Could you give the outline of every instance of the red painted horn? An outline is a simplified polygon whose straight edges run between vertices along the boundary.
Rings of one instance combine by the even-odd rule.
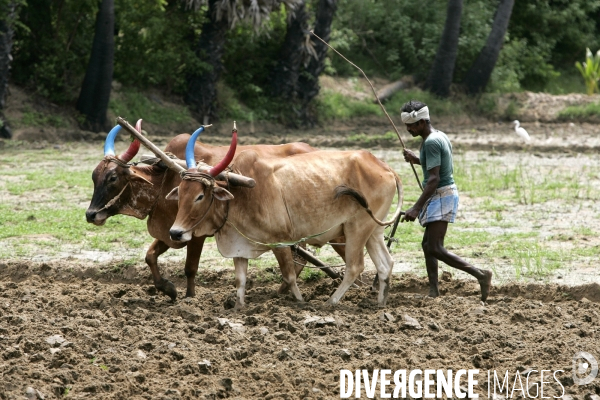
[[[126,163],[133,159],[138,152],[140,148],[140,142],[136,137],[131,143],[128,149],[120,155],[118,157],[120,160]],[[139,119],[136,124],[136,130],[141,133],[141,127],[142,119]]]
[[[234,121],[234,128],[232,131],[232,138],[230,147],[226,155],[218,164],[211,168],[207,173],[213,177],[215,177],[220,173],[227,167],[234,157],[237,145],[237,130]]]

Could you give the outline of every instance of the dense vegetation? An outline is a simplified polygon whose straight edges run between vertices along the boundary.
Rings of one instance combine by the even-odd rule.
[[[499,93],[524,90],[547,91],[554,93],[585,92],[583,81],[573,64],[584,59],[586,47],[594,51],[600,47],[600,0],[518,0],[514,6],[505,40],[486,92]],[[195,51],[206,16],[206,2],[196,9],[188,8],[189,0],[115,0],[115,33],[114,78],[130,91],[155,87],[171,95],[184,96],[189,75],[212,68]],[[397,79],[412,74],[418,83],[423,81],[432,64],[445,21],[447,0],[425,0],[417,3],[409,0],[339,0],[331,28],[331,44],[363,68],[370,77]],[[20,0],[15,26],[11,78],[13,82],[59,104],[74,104],[79,93],[90,55],[99,0]],[[224,67],[219,86],[219,105],[222,115],[236,114],[238,118],[264,118],[285,115],[287,105],[272,97],[269,83],[284,41],[290,15],[282,6],[258,27],[241,22],[228,31],[222,58]],[[498,1],[464,0],[456,64],[453,82],[460,82],[482,48],[490,31]],[[330,51],[325,62],[325,74],[356,77],[358,72]],[[318,0],[306,2],[306,11],[310,17],[309,28],[313,26]],[[461,91],[458,84],[453,90],[454,96]]]

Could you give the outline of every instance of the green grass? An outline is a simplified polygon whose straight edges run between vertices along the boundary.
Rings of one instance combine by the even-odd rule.
[[[87,188],[91,187],[91,173],[87,171],[79,171],[75,172],[63,171],[32,171],[23,173],[23,171],[8,171],[3,173],[4,175],[18,177],[18,180],[5,184],[9,193],[15,195],[20,195],[27,192],[38,191],[42,191],[45,193],[64,194],[65,190],[71,190],[74,188]]]
[[[57,128],[69,126],[69,122],[65,118],[60,115],[44,113],[36,111],[30,109],[26,109],[23,113],[20,121],[17,121],[17,126],[22,127],[57,127]]]
[[[514,165],[499,165],[491,160],[466,161],[464,157],[458,156],[455,160],[454,178],[460,190],[470,193],[473,197],[484,198],[484,206],[486,210],[506,211],[506,200],[512,200],[518,203],[531,205],[557,199],[569,200],[588,199],[600,199],[600,190],[588,180],[573,179],[571,173],[558,170],[542,174],[538,173],[520,162]],[[593,176],[593,171],[581,171],[585,174]],[[490,190],[494,195],[493,199],[489,197]],[[499,201],[502,201],[503,206],[499,208]]]
[[[589,103],[585,105],[581,105],[571,106],[567,107],[559,112],[558,116],[559,120],[566,121],[575,121],[579,122],[584,121],[596,122],[600,121],[600,102],[595,103]]]
[[[370,96],[364,100],[358,100],[342,94],[329,91],[323,91],[317,98],[317,109],[322,120],[347,120],[355,117],[374,116],[384,116],[383,112],[378,104],[374,103],[374,96]],[[459,114],[464,112],[467,103],[472,102],[459,99],[441,99],[427,92],[416,89],[413,90],[399,91],[392,98],[385,102],[384,107],[390,116],[396,116],[400,114],[400,110],[403,104],[411,100],[419,100],[427,104],[432,109],[436,109],[436,115],[443,116]]]
[[[144,221],[124,216],[116,216],[109,219],[104,226],[98,227],[86,222],[85,211],[93,193],[91,173],[103,154],[99,148],[97,156],[90,156],[89,145],[82,154],[82,145],[64,144],[60,149],[50,148],[32,150],[30,144],[10,141],[0,152],[0,194],[4,199],[0,204],[0,238],[5,244],[0,246],[0,258],[24,257],[39,254],[59,254],[66,247],[70,248],[67,253],[83,249],[115,252],[121,249],[136,250],[148,243],[149,238]]]
[[[350,98],[339,93],[335,93],[328,91],[326,91],[317,98],[317,107],[321,119],[326,121],[329,120],[346,120],[355,117],[360,117],[372,115],[383,115],[380,107],[366,100],[363,101]]]
[[[110,100],[109,109],[116,115],[133,120],[142,117],[145,121],[156,124],[183,123],[188,123],[192,124],[193,120],[190,113],[186,107],[168,106],[162,104],[150,98],[144,93],[133,90],[123,89],[118,96]]]
[[[319,269],[313,268],[304,268],[300,274],[300,279],[306,282],[314,281],[322,279],[322,278],[326,277],[326,274]]]

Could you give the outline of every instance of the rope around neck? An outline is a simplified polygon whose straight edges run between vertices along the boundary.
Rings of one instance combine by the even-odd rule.
[[[316,234],[310,235],[296,241],[283,242],[273,243],[265,243],[254,240],[250,238],[244,234],[230,221],[226,219],[226,223],[232,226],[239,234],[252,243],[260,245],[265,246],[272,249],[275,248],[286,247],[296,245],[312,238],[317,237],[326,233],[338,225],[335,225],[322,232]]]

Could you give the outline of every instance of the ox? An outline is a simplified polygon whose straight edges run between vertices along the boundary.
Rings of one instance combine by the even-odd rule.
[[[221,171],[216,166],[206,173],[199,172],[191,154],[194,145],[192,136],[186,150],[187,171],[182,171],[182,182],[168,194],[167,199],[178,200],[179,207],[176,219],[170,231],[171,239],[183,242],[194,240],[195,236],[214,235],[220,252],[225,257],[234,258],[237,291],[236,308],[243,308],[248,259],[255,258],[275,246],[300,242],[321,246],[330,240],[342,236],[346,237],[345,257],[346,271],[341,284],[328,301],[332,305],[337,304],[365,267],[363,250],[365,246],[377,269],[379,282],[378,304],[382,307],[386,304],[393,261],[384,242],[384,227],[392,223],[401,213],[402,191],[400,179],[390,167],[367,151],[319,151],[295,155],[282,159],[266,159],[253,149],[240,152],[233,166],[233,171],[255,179],[255,188],[232,188],[228,190],[213,179]],[[283,280],[298,300],[302,300],[294,271],[287,266],[282,266]],[[379,220],[387,215],[397,191],[398,195],[397,211],[392,220],[385,222]],[[237,137],[234,131],[231,148],[235,149]]]
[[[150,235],[155,239],[147,251],[145,260],[151,270],[155,287],[172,299],[176,299],[177,291],[174,284],[161,277],[158,266],[158,257],[171,248],[179,249],[187,245],[185,267],[187,282],[186,297],[193,297],[195,293],[195,279],[203,246],[206,236],[196,236],[188,242],[170,240],[169,229],[175,220],[177,212],[177,203],[165,200],[166,194],[179,185],[181,178],[178,174],[157,163],[152,165],[133,165],[128,163],[139,152],[140,143],[137,139],[132,142],[127,150],[115,157],[114,142],[121,126],[116,126],[108,135],[105,143],[104,158],[93,171],[94,191],[91,202],[86,212],[87,222],[102,226],[109,217],[120,214],[131,216],[141,219],[148,217],[147,228]],[[263,145],[241,147],[252,149],[265,158],[284,157],[295,154],[308,152],[316,150],[304,143],[293,143],[284,145],[271,146]],[[197,143],[194,147],[194,157],[212,164],[224,157],[228,150],[228,146],[213,146]],[[179,158],[183,158],[186,145],[189,141],[190,134],[181,134],[172,139],[164,150]],[[274,249],[274,253],[280,265],[288,264],[293,265],[292,253],[289,248]],[[136,125],[137,130],[141,132],[141,119]],[[281,285],[280,294],[287,289],[287,285]],[[301,265],[296,270],[298,274],[303,269]],[[343,246],[338,249],[343,252]]]

